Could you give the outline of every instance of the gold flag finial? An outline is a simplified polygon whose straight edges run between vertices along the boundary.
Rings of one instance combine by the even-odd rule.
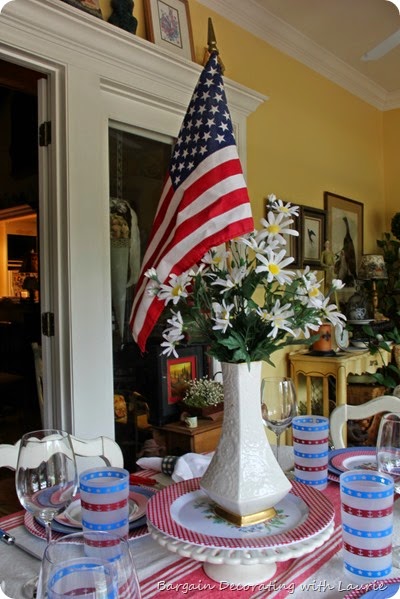
[[[215,35],[212,20],[209,16],[208,21],[208,51],[210,54],[214,51],[219,52],[217,47]]]
[[[207,42],[208,46],[205,50],[203,65],[205,65],[208,60],[210,56],[213,52],[217,53],[218,57],[218,61],[220,65],[222,74],[224,73],[225,67],[220,57],[219,51],[217,45],[215,34],[213,26],[212,20],[209,16],[208,21],[208,38]]]

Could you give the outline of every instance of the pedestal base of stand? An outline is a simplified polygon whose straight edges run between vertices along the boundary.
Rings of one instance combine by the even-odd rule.
[[[220,517],[237,526],[243,527],[252,525],[267,521],[273,518],[276,514],[276,510],[272,507],[254,514],[246,515],[238,515],[231,512],[227,510],[216,504],[214,506],[214,512]]]
[[[234,585],[255,585],[269,580],[274,576],[277,567],[276,563],[266,564],[262,564],[244,565],[240,564],[236,565],[216,564],[212,564],[207,562],[203,566],[205,573],[213,580],[219,582],[225,582]]]

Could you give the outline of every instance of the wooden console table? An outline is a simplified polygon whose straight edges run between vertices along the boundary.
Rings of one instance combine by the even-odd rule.
[[[359,375],[367,373],[374,374],[380,367],[389,363],[391,354],[383,350],[373,355],[367,350],[361,353],[355,353],[339,352],[334,356],[327,357],[311,355],[307,349],[289,353],[290,372],[299,398],[300,384],[300,377],[304,375],[306,382],[306,404],[307,414],[312,414],[311,404],[312,396],[311,379],[315,377],[323,379],[323,415],[329,417],[329,400],[328,379],[331,375],[336,381],[336,406],[347,403],[347,378],[350,373]]]
[[[181,455],[188,452],[199,453],[214,451],[218,443],[221,434],[222,422],[222,418],[215,421],[203,419],[198,419],[198,426],[192,429],[188,427],[182,422],[175,422],[167,424],[163,426],[153,426],[165,439],[166,448],[168,455]]]

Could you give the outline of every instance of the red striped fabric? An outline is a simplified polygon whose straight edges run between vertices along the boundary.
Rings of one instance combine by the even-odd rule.
[[[174,150],[168,174],[157,210],[136,289],[130,319],[131,331],[141,350],[145,349],[146,342],[164,307],[163,302],[147,293],[149,282],[145,275],[148,268],[155,268],[161,282],[165,284],[171,273],[179,275],[193,266],[212,248],[253,230],[254,226],[249,198],[235,142],[220,71],[216,55],[212,55],[201,74],[186,115]]]

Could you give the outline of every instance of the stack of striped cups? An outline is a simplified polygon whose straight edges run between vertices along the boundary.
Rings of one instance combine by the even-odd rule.
[[[111,533],[119,537],[127,538],[129,530],[129,472],[123,468],[109,467],[101,467],[84,471],[80,476],[80,491],[82,514],[82,527],[84,532],[102,531]]]
[[[327,485],[328,451],[329,421],[327,417],[309,415],[311,416],[298,416],[293,419],[292,424],[293,434],[294,466],[295,480],[319,490],[325,489]]]
[[[390,475],[374,471],[357,469],[344,472],[340,476],[341,511],[342,525],[344,567],[347,574],[356,581],[369,581],[386,577],[390,574],[392,567],[393,502],[394,498],[394,482]]]

